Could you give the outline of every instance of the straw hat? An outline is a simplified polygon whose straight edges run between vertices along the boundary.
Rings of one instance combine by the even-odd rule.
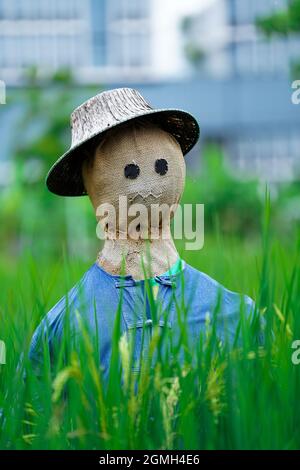
[[[46,185],[51,192],[63,196],[81,196],[87,194],[82,177],[82,162],[85,157],[83,147],[94,138],[102,135],[110,129],[137,118],[144,117],[159,125],[159,127],[173,135],[180,145],[184,155],[190,151],[199,138],[199,127],[195,118],[187,112],[177,109],[154,109],[149,105],[137,90],[129,88],[118,88],[109,91],[105,91],[91,98],[75,109],[71,115],[72,141],[71,148],[57,160],[51,168],[46,178]]]

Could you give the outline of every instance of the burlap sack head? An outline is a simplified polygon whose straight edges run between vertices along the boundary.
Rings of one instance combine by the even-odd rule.
[[[141,220],[141,229],[154,223],[150,215],[151,205],[158,205],[167,204],[169,207],[179,202],[184,187],[185,175],[185,162],[180,146],[174,137],[152,123],[142,120],[136,120],[109,131],[83,163],[83,178],[86,189],[96,212],[100,205],[111,204],[115,209],[119,219],[120,196],[125,197],[129,208],[134,204],[143,204],[147,209],[147,216]],[[103,218],[103,229],[108,230],[107,218]],[[123,232],[123,226],[118,225],[118,230]],[[131,222],[129,216],[127,223]]]

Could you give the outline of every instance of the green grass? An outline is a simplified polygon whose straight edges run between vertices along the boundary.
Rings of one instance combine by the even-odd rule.
[[[300,447],[300,410],[298,403],[300,388],[300,367],[292,364],[292,341],[300,338],[299,295],[300,273],[297,236],[283,243],[278,241],[275,233],[271,236],[264,235],[263,240],[227,238],[217,231],[215,235],[207,236],[203,251],[181,253],[187,262],[214,277],[228,288],[249,294],[257,301],[266,320],[265,343],[263,347],[256,345],[254,332],[255,325],[241,321],[241,347],[233,349],[226,345],[220,346],[214,333],[201,338],[194,351],[187,350],[184,339],[181,345],[185,352],[185,364],[181,368],[175,354],[173,362],[167,355],[160,356],[152,369],[146,361],[138,379],[130,373],[130,358],[125,344],[120,342],[118,321],[115,326],[113,341],[113,353],[108,388],[103,387],[97,351],[92,338],[83,326],[82,343],[79,349],[74,349],[66,333],[62,347],[68,363],[58,362],[51,376],[46,354],[43,380],[37,381],[27,360],[28,348],[32,333],[40,320],[59,298],[79,279],[90,264],[74,257],[54,260],[45,255],[33,259],[29,253],[8,263],[3,257],[0,266],[0,338],[6,342],[8,364],[0,366],[0,449],[279,449],[294,449]],[[152,352],[160,350],[162,341],[170,341],[166,335],[159,336],[154,333],[151,348]],[[120,361],[125,381],[121,382]],[[134,392],[137,379],[139,392]]]

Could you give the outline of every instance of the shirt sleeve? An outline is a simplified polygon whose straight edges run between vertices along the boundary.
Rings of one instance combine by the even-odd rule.
[[[31,340],[29,351],[29,358],[33,371],[38,378],[41,378],[47,370],[52,367],[57,349],[59,346],[61,341],[64,323],[66,308],[66,299],[64,296],[49,312],[42,320],[36,329]]]

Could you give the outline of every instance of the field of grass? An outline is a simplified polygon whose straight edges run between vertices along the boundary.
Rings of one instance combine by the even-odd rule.
[[[280,242],[275,232],[254,238],[230,238],[217,230],[206,237],[204,249],[199,252],[181,253],[187,262],[210,275],[229,288],[250,295],[259,307],[259,314],[265,317],[265,338],[263,347],[256,344],[254,332],[256,325],[241,321],[241,345],[235,348],[219,344],[213,332],[200,340],[195,350],[187,351],[183,340],[181,346],[185,351],[185,362],[182,368],[174,355],[172,362],[167,355],[159,357],[152,368],[147,361],[137,379],[130,372],[129,351],[120,340],[118,321],[115,326],[110,374],[107,388],[103,386],[96,346],[84,328],[81,348],[74,350],[66,335],[63,347],[67,363],[59,362],[51,376],[45,350],[44,379],[37,381],[26,358],[32,333],[42,317],[81,276],[91,263],[67,256],[55,259],[41,252],[39,257],[28,252],[8,263],[3,254],[0,263],[0,339],[6,342],[7,364],[0,366],[0,449],[295,449],[300,447],[300,410],[298,403],[300,388],[300,367],[292,363],[292,342],[300,337],[300,284],[299,241],[296,233],[287,240]],[[160,351],[162,341],[168,341],[168,337],[153,335],[151,352]]]

